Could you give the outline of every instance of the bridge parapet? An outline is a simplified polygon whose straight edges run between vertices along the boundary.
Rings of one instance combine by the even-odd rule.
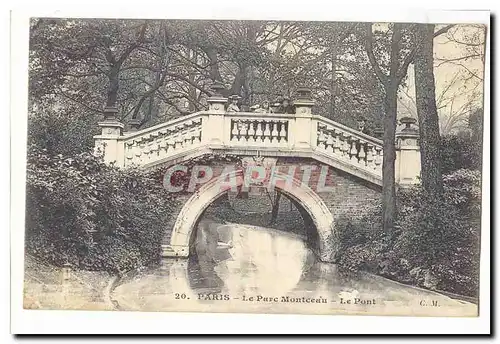
[[[102,147],[106,162],[114,162],[119,168],[132,165],[151,166],[177,159],[184,156],[193,156],[215,150],[244,155],[311,157],[369,181],[381,185],[382,173],[383,146],[380,140],[321,116],[311,114],[311,103],[304,102],[303,106],[297,106],[296,114],[259,113],[251,112],[226,112],[218,101],[207,110],[187,115],[146,129],[109,136],[106,121],[100,123],[104,133],[95,137],[96,145]],[[405,131],[398,136],[396,174],[401,184],[410,184],[415,183],[420,172],[419,165],[419,149],[416,139],[410,141],[405,137],[416,133]],[[109,126],[115,128],[117,123],[109,121]]]
[[[355,166],[359,168],[381,176],[382,172],[383,146],[383,141],[328,119],[321,116],[314,116],[314,119],[317,123],[315,136],[317,141],[317,150],[318,150]]]

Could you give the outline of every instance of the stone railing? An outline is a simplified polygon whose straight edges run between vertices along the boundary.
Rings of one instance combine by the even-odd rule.
[[[209,98],[209,110],[191,114],[143,130],[121,133],[124,125],[110,116],[99,124],[102,128],[102,134],[95,137],[96,147],[103,151],[105,161],[114,162],[121,167],[133,165],[149,166],[189,155],[195,155],[214,150],[221,150],[236,154],[249,155],[259,154],[263,155],[313,158],[380,185],[382,176],[383,147],[382,141],[323,117],[312,114],[312,100],[295,101],[296,114],[259,113],[249,112],[225,112],[224,105],[226,98]],[[415,131],[408,129],[411,124],[407,124],[407,129],[397,134],[398,142],[396,149],[396,182],[404,184],[415,183],[420,172],[419,149]]]
[[[229,142],[224,142],[232,146],[277,147],[289,147],[290,139],[289,131],[291,127],[290,122],[294,120],[294,115],[277,114],[241,113],[230,113],[226,115],[226,122],[230,130]]]
[[[373,172],[377,174],[381,174],[383,155],[383,142],[380,140],[320,116],[314,116],[317,123],[317,136],[316,149],[334,157],[347,162],[359,168]]]
[[[204,117],[203,113],[196,113],[140,131],[131,133],[127,133],[120,140],[123,144],[125,158],[123,162],[124,167],[133,164],[144,165],[158,161],[180,153],[186,150],[201,146],[202,138],[202,128]]]

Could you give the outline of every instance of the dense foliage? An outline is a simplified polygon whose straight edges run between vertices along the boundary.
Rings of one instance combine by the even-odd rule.
[[[162,187],[161,182],[141,170],[130,169],[124,170],[105,165],[99,158],[89,153],[82,153],[66,157],[62,155],[49,155],[46,150],[31,146],[28,152],[27,179],[26,247],[27,252],[57,266],[68,263],[73,266],[91,270],[106,270],[112,272],[121,272],[159,260],[161,251],[160,243],[165,233],[165,222],[169,215],[174,202]]]
[[[450,173],[459,169],[465,168],[467,169],[480,170],[482,165],[482,142],[475,139],[474,136],[466,132],[464,132],[458,135],[449,135],[441,137],[441,152],[443,167],[443,173]]]
[[[143,128],[184,114],[205,109],[214,79],[222,83],[225,95],[241,94],[243,107],[259,103],[265,100],[273,102],[284,96],[293,96],[298,86],[310,86],[317,101],[315,112],[348,125],[356,125],[356,118],[360,115],[367,117],[372,126],[379,126],[383,110],[381,89],[365,54],[362,28],[354,23],[253,21],[133,20],[57,19],[34,18],[31,22],[30,41],[30,106],[52,112],[56,106],[74,107],[74,113],[67,113],[70,117],[85,113],[93,115],[99,114],[105,104],[118,106],[121,120],[126,123],[132,118],[140,120]]]
[[[360,219],[343,218],[336,222],[336,235],[342,240],[338,258],[340,266],[347,270],[364,270],[406,283],[469,296],[477,296],[478,290],[480,222],[480,210],[481,180],[479,171],[461,169],[444,177],[444,199],[437,199],[431,195],[425,195],[420,187],[400,190],[398,197],[399,210],[398,219],[399,230],[391,237],[382,231],[380,209],[374,209],[367,212]]]

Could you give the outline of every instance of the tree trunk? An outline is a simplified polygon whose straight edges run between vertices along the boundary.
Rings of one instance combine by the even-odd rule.
[[[245,71],[246,73],[246,66],[241,66],[236,74],[230,90],[230,95],[236,94],[237,95],[241,95],[241,90],[245,81],[246,76]]]
[[[188,87],[189,91],[188,92],[190,99],[188,107],[188,109],[190,113],[195,112],[195,105],[193,101],[197,98],[197,91],[195,87],[194,88],[196,72],[194,68],[190,65],[189,68],[189,74],[188,78],[190,82],[189,86]],[[197,63],[197,53],[191,49],[189,49],[188,52],[188,57],[193,63]]]
[[[383,209],[383,227],[386,233],[390,233],[393,231],[396,218],[396,201],[395,178],[395,160],[396,156],[395,147],[395,136],[397,116],[397,96],[398,84],[393,82],[386,88],[384,101],[385,115],[383,121],[384,125],[383,146],[383,189],[382,193]]]
[[[330,103],[331,101],[331,107],[330,118],[333,119],[335,118],[336,106],[336,98],[337,94],[336,85],[336,60],[337,56],[335,48],[334,49],[333,44],[330,48],[331,62],[332,74],[330,82],[331,94]]]
[[[207,57],[209,58],[210,64],[210,77],[212,81],[216,81],[223,82],[222,77],[219,70],[218,58],[216,49],[212,48],[208,48],[206,51]]]
[[[119,67],[115,66],[113,66],[110,70],[108,76],[109,84],[107,96],[106,106],[108,107],[112,107],[116,106],[117,102],[118,93],[119,87]]]
[[[428,195],[433,194],[441,198],[443,191],[442,168],[440,149],[440,143],[439,122],[436,103],[435,88],[435,81],[433,71],[433,51],[434,25],[421,24],[418,29],[417,48],[414,62],[415,70],[416,105],[419,123],[420,144],[421,156],[421,180],[423,189]]]
[[[281,193],[277,191],[276,192],[276,196],[273,203],[272,207],[272,211],[270,223],[271,225],[275,224],[278,216],[279,208],[279,204],[281,196]]]

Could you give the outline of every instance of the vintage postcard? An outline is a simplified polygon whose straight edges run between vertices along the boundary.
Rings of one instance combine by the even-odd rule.
[[[483,22],[422,22],[284,20],[109,18],[42,16],[29,18],[28,92],[25,195],[23,305],[25,311],[57,310],[239,313],[462,317],[479,316],[481,237],[489,228],[482,227],[482,169],[489,155],[483,154],[485,96],[488,25]]]

